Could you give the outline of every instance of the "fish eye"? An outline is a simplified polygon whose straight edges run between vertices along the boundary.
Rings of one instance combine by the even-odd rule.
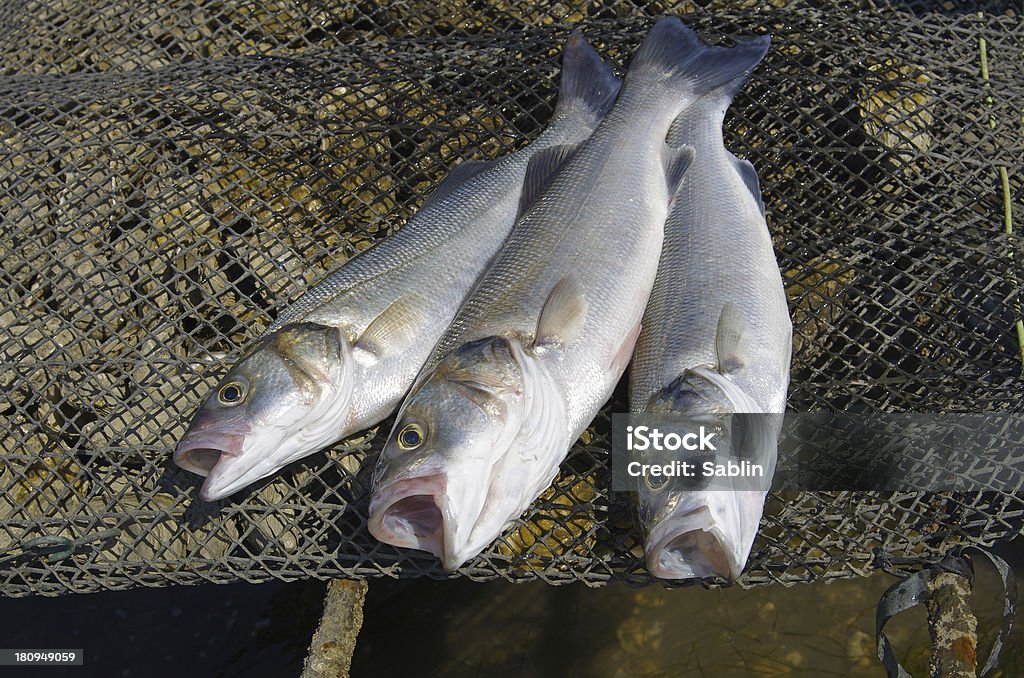
[[[404,450],[412,450],[420,446],[425,441],[425,432],[422,426],[416,423],[410,423],[403,428],[399,433],[397,437],[397,441],[400,448]]]
[[[644,481],[648,488],[654,491],[658,491],[664,488],[668,484],[669,478],[663,475],[656,476],[650,475],[644,475]]]
[[[244,388],[242,384],[238,382],[229,382],[220,388],[217,395],[219,402],[225,405],[234,405],[240,403],[244,396]]]

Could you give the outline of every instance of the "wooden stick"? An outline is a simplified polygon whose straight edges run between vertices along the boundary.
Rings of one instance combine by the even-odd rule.
[[[319,625],[311,640],[311,645],[305,661],[301,678],[348,678],[357,637],[363,622],[363,606],[368,588],[366,580],[351,580],[337,579],[329,582],[325,602],[325,608]]]
[[[976,678],[977,672],[977,620],[970,608],[970,597],[971,585],[968,579],[950,572],[941,572],[929,582],[930,595],[926,602],[929,632],[932,641],[929,668],[931,678]]]

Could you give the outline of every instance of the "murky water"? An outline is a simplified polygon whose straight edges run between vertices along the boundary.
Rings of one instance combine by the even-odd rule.
[[[352,675],[520,676],[715,677],[841,676],[874,678],[886,676],[875,654],[874,628],[877,599],[897,579],[882,573],[868,578],[822,584],[722,590],[607,587],[593,591],[581,586],[554,588],[541,584],[491,586],[462,582],[421,583],[414,586],[371,587],[366,620]],[[926,675],[929,641],[923,607],[895,618],[886,630],[904,664],[915,676]],[[1001,606],[996,576],[988,571],[980,573],[973,600],[985,633],[996,628]],[[1023,675],[1014,670],[1003,676]]]
[[[896,579],[881,572],[873,577],[822,584],[721,590],[608,587],[593,590],[582,586],[551,587],[542,583],[525,584],[383,580],[371,582],[352,675],[603,677],[615,678],[841,676],[873,678],[886,676],[875,656],[874,618],[877,599]],[[324,586],[321,582],[273,583],[259,585],[241,584],[109,592],[79,596],[0,600],[0,647],[84,648],[86,667],[30,671],[0,668],[0,676],[138,676],[282,678],[299,675],[306,649],[320,613]],[[915,677],[927,675],[928,636],[923,607],[898,616],[886,629],[900,658]],[[998,581],[990,567],[981,564],[972,602],[981,624],[981,656],[986,654],[1002,611]],[[1016,630],[996,676],[1008,678],[1024,675],[1024,631]],[[999,549],[1021,567],[1020,548]]]
[[[285,678],[298,675],[322,606],[323,582],[280,583],[274,582],[261,585],[237,584],[105,592],[49,598],[0,599],[0,648],[82,648],[85,656],[84,667],[47,667],[29,671],[22,668],[0,667],[0,678],[28,676],[63,676],[76,677],[203,678],[210,677]]]

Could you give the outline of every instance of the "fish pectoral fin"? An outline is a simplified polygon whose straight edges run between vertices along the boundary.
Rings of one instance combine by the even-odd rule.
[[[355,343],[354,349],[368,353],[378,360],[390,353],[403,352],[408,344],[415,340],[416,330],[421,325],[422,309],[411,296],[403,296],[393,302],[373,320]]]
[[[732,156],[732,161],[742,180],[754,199],[760,211],[762,217],[766,215],[766,210],[756,170],[749,161]]]
[[[619,375],[624,371],[630,360],[633,354],[642,326],[639,320],[631,330],[614,356],[611,365],[612,372]]]
[[[577,148],[577,144],[564,144],[549,147],[532,155],[527,168],[521,193],[517,218],[525,214],[544,191],[551,179],[565,163]]]
[[[581,331],[588,308],[588,304],[575,278],[571,276],[566,276],[557,282],[552,289],[542,309],[538,324],[535,343],[539,345],[553,343],[565,345],[573,342]]]
[[[726,302],[722,308],[717,326],[716,349],[718,360],[718,370],[722,375],[737,371],[743,367],[749,355],[750,341],[748,324],[745,317],[736,305],[731,302]]]
[[[470,160],[455,165],[437,187],[424,202],[420,209],[424,209],[444,199],[466,182],[484,171],[494,166],[497,161],[476,161]]]
[[[683,145],[675,148],[666,144],[663,147],[663,159],[665,167],[666,181],[669,197],[675,197],[686,171],[692,163],[695,152],[693,146]]]

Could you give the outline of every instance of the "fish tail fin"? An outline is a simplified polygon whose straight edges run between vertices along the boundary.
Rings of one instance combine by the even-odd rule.
[[[621,82],[576,28],[567,41],[562,61],[563,65],[558,100],[555,112],[555,116],[582,115],[593,121],[600,120],[609,110],[617,97]]]
[[[654,81],[680,98],[691,101],[712,91],[720,89],[731,97],[745,82],[754,68],[766,55],[770,42],[769,36],[763,36],[740,43],[733,47],[712,46],[702,41],[696,33],[677,18],[671,17],[660,21],[651,28],[630,65],[631,78],[627,78],[627,82],[640,81],[647,83]]]

